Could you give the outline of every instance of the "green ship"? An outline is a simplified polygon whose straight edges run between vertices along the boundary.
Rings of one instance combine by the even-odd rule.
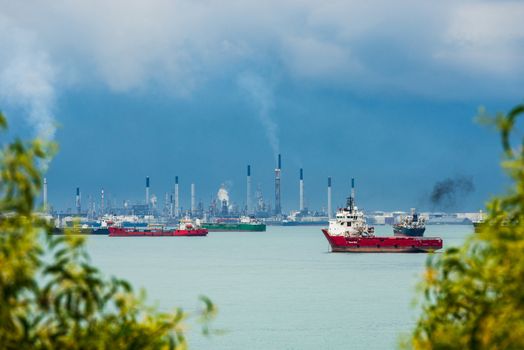
[[[259,221],[252,217],[243,217],[237,222],[215,222],[203,223],[201,227],[208,229],[208,231],[213,232],[262,232],[266,231],[266,224]]]

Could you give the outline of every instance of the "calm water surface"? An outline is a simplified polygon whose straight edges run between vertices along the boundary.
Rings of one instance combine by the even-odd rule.
[[[194,311],[198,305],[198,295],[207,295],[219,306],[219,314],[213,325],[227,333],[209,338],[199,335],[197,324],[189,322],[190,331],[188,336],[191,349],[391,349],[397,346],[399,333],[410,331],[418,312],[411,306],[415,296],[415,286],[424,268],[427,254],[363,254],[329,253],[329,247],[318,227],[268,227],[268,231],[259,233],[211,233],[206,237],[154,237],[114,238],[94,236],[88,238],[88,248],[94,263],[106,273],[128,279],[137,287],[146,287],[149,301],[156,302],[161,309],[169,310],[178,305],[189,311]],[[460,245],[466,236],[472,232],[472,226],[428,226],[425,235],[443,237],[445,246]],[[392,226],[377,226],[377,235],[391,235]]]

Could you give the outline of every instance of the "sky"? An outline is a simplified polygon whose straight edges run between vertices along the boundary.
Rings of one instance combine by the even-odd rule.
[[[357,179],[357,202],[366,210],[406,210],[415,206],[424,210],[479,210],[490,197],[507,189],[508,183],[500,168],[500,141],[495,131],[474,122],[480,105],[490,112],[507,111],[522,100],[524,83],[524,3],[517,1],[346,1],[274,0],[258,1],[94,0],[16,1],[0,0],[0,108],[9,118],[12,134],[56,141],[61,149],[46,169],[50,202],[57,208],[74,207],[75,187],[80,187],[85,201],[88,194],[98,198],[101,187],[117,206],[125,199],[137,202],[143,201],[145,176],[151,176],[152,191],[163,203],[164,193],[172,189],[175,175],[180,177],[182,206],[188,207],[190,183],[195,183],[199,200],[210,201],[223,183],[236,203],[244,205],[246,164],[252,164],[254,188],[260,186],[266,199],[272,201],[276,153],[283,154],[282,185],[283,208],[287,211],[298,208],[298,169],[304,168],[306,205],[315,210],[326,206],[326,177],[333,177],[334,205],[341,205],[348,193],[351,176]],[[475,191],[460,196],[450,208],[435,208],[428,199],[436,182],[459,177],[473,180]]]

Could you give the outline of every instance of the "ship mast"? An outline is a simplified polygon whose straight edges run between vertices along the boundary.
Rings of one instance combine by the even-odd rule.
[[[354,206],[355,200],[355,183],[354,178],[352,178],[351,185],[351,194],[349,198],[347,200],[347,205],[349,209],[350,213],[353,213],[355,205]]]

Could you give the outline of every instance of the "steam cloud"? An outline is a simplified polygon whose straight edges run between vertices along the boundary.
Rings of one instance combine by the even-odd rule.
[[[222,202],[225,200],[229,205],[229,194],[223,183],[218,191],[217,196],[217,197],[221,203]]]
[[[30,12],[25,1],[3,1],[0,22],[0,100],[25,108],[38,136],[48,139],[53,138],[55,130],[52,113],[57,85],[102,83],[114,90],[123,92],[147,87],[152,81],[186,96],[203,81],[232,67],[242,67],[264,51],[282,64],[283,73],[305,81],[346,85],[355,91],[361,91],[363,81],[369,88],[410,90],[418,94],[449,94],[455,98],[457,94],[470,89],[458,88],[450,89],[449,81],[457,85],[456,72],[492,73],[508,82],[517,82],[522,72],[521,58],[524,52],[521,20],[524,4],[508,1],[471,3],[467,1],[443,1],[427,6],[408,1],[393,4],[384,0],[376,1],[374,6],[364,6],[355,0],[320,6],[317,1],[287,2],[234,1],[210,2],[150,0],[126,1],[79,0],[74,2],[34,1]],[[386,28],[397,28],[399,40],[390,46],[392,61],[402,59],[412,48],[413,36],[428,38],[413,62],[428,62],[404,72],[401,80],[395,71],[378,79],[373,72],[386,70],[367,56],[368,49],[359,44],[376,38],[375,30],[370,30],[369,18],[374,18]],[[278,125],[270,116],[274,103],[272,92],[263,76],[249,73],[240,75],[237,84],[248,93],[258,109],[258,115],[274,153],[279,153]],[[418,83],[421,72],[436,79],[431,83]],[[522,89],[515,83],[514,94],[519,97]],[[399,16],[391,16],[391,9],[397,10]],[[484,74],[466,74],[484,79]],[[443,70],[452,67],[449,74],[442,74]],[[124,9],[127,16],[118,16]],[[464,38],[468,38],[468,45],[463,45]],[[501,20],[509,25],[500,27]],[[56,80],[57,70],[62,76]]]
[[[157,202],[158,200],[156,195],[154,193],[151,197],[150,201],[152,206],[155,207],[156,207]]]
[[[271,112],[274,106],[274,97],[271,89],[263,78],[258,75],[251,73],[245,73],[239,76],[238,83],[239,87],[247,93],[258,111],[257,115],[265,130],[266,136],[274,154],[275,158],[279,152],[278,126],[271,116]]]
[[[454,178],[449,178],[436,182],[430,196],[430,200],[433,206],[436,207],[445,209],[453,207],[457,204],[457,201],[471,193],[475,190],[475,188],[471,177],[461,176]]]
[[[36,136],[44,140],[53,140],[56,130],[54,118],[52,112],[55,101],[55,91],[54,87],[55,77],[55,71],[50,62],[48,55],[43,51],[38,49],[32,36],[25,32],[4,22],[0,22],[0,40],[2,44],[4,53],[0,55],[0,101],[4,104],[20,110],[20,115],[24,115],[28,120],[29,124],[34,128]]]

